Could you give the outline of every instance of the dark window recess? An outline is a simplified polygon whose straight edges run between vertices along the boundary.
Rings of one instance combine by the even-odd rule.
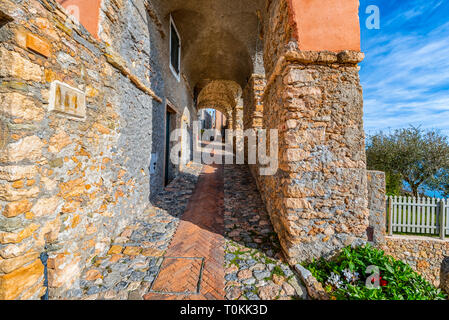
[[[367,231],[367,237],[369,242],[373,242],[374,240],[374,228],[372,227],[368,227],[366,231]]]
[[[178,75],[180,71],[179,61],[180,49],[180,40],[173,24],[171,24],[171,64],[174,70]]]
[[[0,12],[0,28],[2,27],[13,20],[10,16],[1,11]]]

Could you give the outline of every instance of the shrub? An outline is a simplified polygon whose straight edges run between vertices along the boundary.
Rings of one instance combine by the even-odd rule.
[[[436,288],[423,278],[408,265],[387,255],[381,250],[374,248],[368,244],[366,246],[354,248],[348,247],[343,249],[339,255],[331,260],[320,259],[304,265],[323,286],[333,299],[342,300],[440,300],[447,299],[447,295]],[[379,278],[377,279],[370,266],[374,266],[378,267],[378,274]],[[374,288],[369,288],[370,283],[379,285]]]

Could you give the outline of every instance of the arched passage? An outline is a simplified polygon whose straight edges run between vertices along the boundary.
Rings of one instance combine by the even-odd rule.
[[[166,23],[173,19],[182,42],[181,51],[181,69],[185,78],[193,92],[197,110],[212,108],[217,110],[226,116],[228,129],[244,129],[244,109],[243,92],[245,88],[250,87],[245,91],[255,91],[249,83],[255,73],[264,76],[263,57],[262,23],[265,0],[231,2],[227,1],[210,1],[206,0],[190,1],[168,0],[170,1],[155,1],[154,8]],[[248,114],[252,117],[254,108],[250,108]],[[248,101],[246,105],[250,105],[254,101]]]
[[[236,120],[235,117],[235,110],[240,100],[242,90],[239,84],[233,81],[225,80],[213,80],[208,83],[200,92],[197,99],[197,105],[198,109],[211,108],[218,110],[226,116],[228,120],[228,127],[231,129],[235,129]]]

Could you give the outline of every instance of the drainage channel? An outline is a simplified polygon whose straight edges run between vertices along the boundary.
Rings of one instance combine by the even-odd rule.
[[[48,295],[49,295],[48,282],[48,268],[47,270],[48,253],[46,252],[42,252],[40,255],[40,259],[42,263],[44,266],[44,286],[46,289],[45,293],[41,298],[41,300],[49,300]]]

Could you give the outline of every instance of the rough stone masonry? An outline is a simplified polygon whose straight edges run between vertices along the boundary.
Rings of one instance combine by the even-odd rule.
[[[351,244],[359,244],[366,240],[366,231],[368,226],[367,191],[364,136],[362,117],[363,102],[357,64],[364,56],[356,50],[333,51],[302,49],[301,36],[296,28],[306,17],[295,11],[288,1],[270,2],[266,19],[264,59],[267,83],[263,97],[263,128],[279,129],[279,155],[280,169],[275,176],[257,177],[259,187],[284,251],[292,264],[321,256],[332,255],[338,249]],[[357,3],[350,4],[346,15],[357,19]],[[330,28],[339,23],[338,18],[329,21],[329,25],[319,28]],[[308,6],[305,2],[299,1],[299,5]],[[317,43],[318,49],[324,49]]]
[[[259,176],[252,170],[285,255],[291,263],[331,254],[345,245],[361,243],[367,238],[368,212],[362,112],[363,105],[357,65],[362,59],[356,0],[272,0],[242,1],[235,5],[225,0],[188,2],[177,0],[73,0],[66,2],[58,0],[1,0],[0,8],[0,299],[39,299],[48,290],[50,298],[64,298],[67,291],[79,285],[80,270],[91,264],[95,256],[104,254],[115,237],[151,203],[151,197],[163,189],[166,167],[172,177],[182,169],[182,165],[173,167],[166,161],[166,115],[168,108],[174,113],[176,128],[190,128],[197,117],[198,103],[205,101],[212,107],[221,108],[223,96],[235,101],[226,101],[233,127],[279,129],[280,170],[273,176]],[[181,39],[181,72],[176,78],[169,67],[170,49],[170,23],[172,19],[177,23]],[[78,101],[50,91],[56,81],[86,94],[86,115],[76,118]],[[81,10],[80,25],[61,5],[78,5]],[[60,103],[60,110],[49,110],[53,97]],[[149,165],[156,158],[154,173],[150,174]],[[49,256],[45,267],[40,257],[43,253]],[[192,140],[181,152],[192,148]]]
[[[38,256],[45,251],[48,255],[48,283],[50,298],[63,297],[65,292],[79,281],[80,271],[97,255],[108,249],[111,240],[120,233],[131,219],[140,213],[147,204],[150,196],[162,188],[163,161],[158,162],[155,175],[149,177],[149,157],[156,152],[162,160],[164,153],[164,107],[161,97],[192,109],[192,102],[185,98],[185,82],[172,86],[170,96],[165,95],[163,68],[166,58],[159,55],[166,43],[150,40],[147,28],[155,28],[140,14],[146,10],[142,2],[137,9],[130,1],[102,1],[100,42],[82,27],[72,22],[56,2],[32,0],[24,2],[7,0],[1,2],[0,8],[2,23],[0,31],[0,114],[1,118],[0,193],[0,299],[39,299],[44,293],[44,266]],[[85,121],[76,121],[58,113],[47,111],[50,97],[50,85],[55,79],[85,92],[87,96],[87,113]]]

